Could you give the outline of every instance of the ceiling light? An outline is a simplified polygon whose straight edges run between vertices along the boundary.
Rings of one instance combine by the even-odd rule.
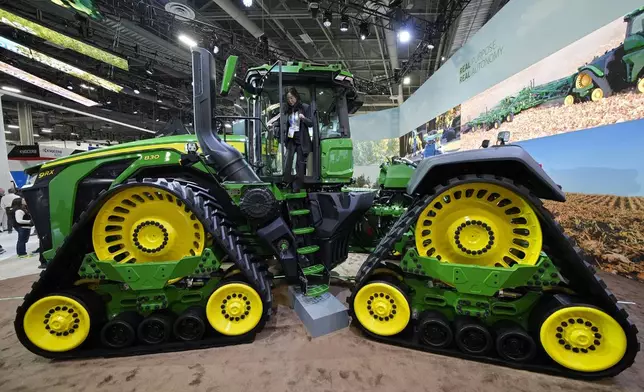
[[[430,44],[427,45],[427,48],[430,50],[434,49],[435,46],[434,45],[430,43]]]
[[[87,85],[83,83],[79,86],[84,89],[88,89],[91,88]]]
[[[78,136],[78,134],[73,132],[71,132],[70,135],[73,136]]]
[[[158,98],[157,98],[156,102],[158,103],[162,103],[163,102],[162,99]]]
[[[226,123],[224,124],[225,128],[229,129],[233,127],[232,126],[230,123]]]
[[[133,114],[136,114],[134,115],[138,114],[138,112],[136,109],[134,112],[133,110]]]
[[[309,3],[308,7],[311,12],[313,20],[314,19],[316,19],[318,14],[319,8],[319,3],[317,2],[309,2]]]
[[[411,80],[409,76],[405,76],[403,79],[403,84],[408,85],[410,84]]]
[[[8,124],[7,127],[13,129],[19,129],[19,126],[17,125],[12,124]]]
[[[242,1],[244,6],[247,7],[251,7],[253,2],[252,0],[244,0]]]
[[[359,29],[360,39],[363,40],[365,40],[367,36],[368,37],[370,33],[369,28],[369,24],[366,22],[362,22],[361,24],[360,22]]]
[[[243,101],[244,99],[245,101],[245,98],[242,94],[239,99]]]
[[[135,94],[140,94],[140,90],[136,87],[135,88],[134,86],[133,91]]]
[[[41,133],[52,133],[52,129],[50,128],[42,128],[41,131]]]
[[[96,90],[95,89],[95,87],[91,86],[88,88],[92,91]]]
[[[398,32],[398,38],[401,43],[406,43],[410,41],[411,37],[411,35],[409,31],[404,29]]]
[[[331,26],[332,22],[332,11],[329,10],[324,12],[323,25],[328,28],[329,27]]]
[[[67,88],[69,90],[73,90],[73,85],[70,83],[72,82],[68,83]]]
[[[108,105],[112,103],[111,100],[109,100],[105,102],[107,103],[105,104],[109,104]]]
[[[40,135],[35,133],[32,135],[35,137],[40,137]]]
[[[159,118],[155,118],[157,119],[154,121],[159,122]]]
[[[213,53],[216,54],[218,54],[220,49],[219,49],[218,45],[214,45],[213,49]]]
[[[445,61],[446,59],[443,55],[441,58],[442,61]]]
[[[340,25],[340,31],[343,32],[347,32],[349,28],[349,20],[347,16],[346,15],[342,15]]]
[[[11,134],[11,132],[9,131],[4,131],[5,134]]]
[[[21,93],[21,90],[18,89],[13,87],[7,86],[2,86],[2,90],[3,90],[16,93]]]
[[[145,72],[149,75],[152,75],[154,72],[153,64],[152,61],[150,61],[146,64],[145,68]]]
[[[197,46],[197,42],[195,40],[188,36],[184,34],[180,34],[178,37],[179,41],[190,47],[192,47]]]

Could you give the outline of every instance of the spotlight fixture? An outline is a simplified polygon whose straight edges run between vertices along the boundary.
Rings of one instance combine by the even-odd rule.
[[[403,79],[403,84],[408,85],[410,84],[411,80],[409,76],[405,76]]]
[[[441,58],[442,61],[445,61],[446,59],[443,55]]]
[[[66,87],[68,90],[73,90],[73,86],[71,82],[69,82]]]
[[[148,75],[152,75],[154,73],[154,69],[152,61],[148,61],[145,67],[145,71]]]
[[[349,28],[349,20],[347,16],[346,15],[342,15],[340,25],[340,31],[343,32],[347,32]]]
[[[136,94],[140,94],[140,89],[139,91],[138,87],[134,86],[136,87],[133,87],[133,92]]]
[[[244,6],[247,7],[251,7],[253,2],[252,0],[244,0],[242,1]]]
[[[332,22],[332,11],[328,10],[324,12],[323,23],[324,26],[328,28],[331,26]]]
[[[361,40],[365,40],[369,35],[370,34],[369,25],[367,22],[361,22],[359,26],[359,32],[360,38]]]
[[[411,38],[411,34],[407,29],[403,28],[398,33],[398,38],[401,43],[405,43],[409,42]]]
[[[13,87],[7,86],[2,86],[2,90],[3,90],[16,93],[21,93],[21,90],[18,89]]]
[[[430,43],[430,44],[427,45],[427,48],[430,50],[434,49],[435,46],[434,45]]]
[[[318,14],[319,8],[319,3],[317,2],[309,2],[308,9],[310,10],[313,19],[316,19]]]
[[[197,46],[197,42],[192,38],[184,34],[181,34],[177,37],[179,41],[190,47],[192,47]]]
[[[218,45],[215,44],[213,48],[213,52],[214,54],[218,54],[220,49],[219,49]]]

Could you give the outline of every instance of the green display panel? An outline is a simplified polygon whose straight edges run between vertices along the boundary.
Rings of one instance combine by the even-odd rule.
[[[0,9],[0,22],[53,43],[59,46],[64,47],[127,71],[129,67],[127,60],[87,44],[80,41],[18,16],[3,9]]]

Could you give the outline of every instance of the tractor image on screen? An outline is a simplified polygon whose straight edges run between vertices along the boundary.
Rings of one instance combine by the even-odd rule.
[[[349,115],[361,106],[352,75],[340,66],[292,62],[250,68],[238,82],[245,91],[248,111],[246,116],[214,116],[217,81],[214,56],[205,48],[192,49],[195,135],[178,135],[138,141],[61,158],[29,169],[29,180],[23,191],[34,219],[47,266],[17,310],[15,328],[19,340],[29,351],[48,358],[69,358],[133,355],[252,342],[271,316],[273,305],[272,286],[282,283],[298,286],[305,295],[318,296],[329,290],[330,270],[347,259],[357,226],[367,214],[385,217],[386,227],[379,231],[360,270],[348,301],[353,320],[369,338],[433,352],[572,377],[593,378],[615,375],[631,365],[639,349],[636,329],[602,281],[539,200],[565,201],[565,194],[521,146],[505,145],[426,158],[416,165],[393,161],[384,168],[379,191],[351,191],[353,160]],[[285,165],[286,87],[294,86],[312,110],[312,151],[308,157],[303,187],[296,193],[284,177],[294,169]],[[222,121],[242,121],[246,136],[227,143],[226,132],[220,133]],[[227,94],[233,84],[237,57],[227,59],[218,93]]]
[[[587,100],[598,101],[630,86],[635,86],[640,93],[644,93],[644,6],[624,16],[624,21],[627,25],[625,38],[622,44],[598,57],[588,64],[580,67],[574,76],[574,83],[564,101],[565,106]]]

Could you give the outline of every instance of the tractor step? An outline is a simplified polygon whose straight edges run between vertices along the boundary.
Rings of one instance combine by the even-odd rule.
[[[286,193],[284,194],[284,198],[288,200],[289,199],[293,199],[304,198],[308,195],[307,194],[306,192],[299,192],[297,193]]]
[[[322,285],[317,285],[309,286],[306,291],[305,296],[310,297],[317,297],[329,291],[329,285],[325,284],[320,284]]]
[[[292,216],[306,215],[310,213],[310,210],[308,209],[296,209],[298,210],[293,210],[289,211],[289,214]]]
[[[301,227],[303,228],[299,228],[293,229],[293,233],[296,235],[301,235],[313,233],[316,230],[312,227]]]
[[[308,267],[303,268],[302,271],[305,276],[322,274],[325,268],[324,265],[320,264],[316,264]]]
[[[297,253],[301,255],[304,255],[314,253],[318,251],[319,250],[319,246],[315,245],[312,245],[303,247],[297,249]]]

